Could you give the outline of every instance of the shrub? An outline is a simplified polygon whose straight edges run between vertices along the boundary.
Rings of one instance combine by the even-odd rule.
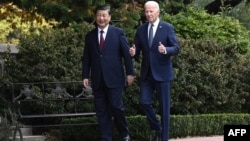
[[[25,35],[20,37],[20,43],[17,47],[21,50],[17,56],[16,60],[10,60],[6,67],[8,72],[9,78],[13,82],[37,82],[44,81],[67,80],[79,80],[81,77],[81,57],[83,50],[84,36],[83,34],[87,32],[75,32],[80,27],[73,27],[75,28],[55,29],[46,29],[40,30],[40,34],[34,33],[29,33],[32,35]],[[89,30],[94,26],[84,23],[81,28],[84,28],[84,30]]]
[[[171,115],[170,120],[170,127],[169,134],[171,139],[174,138],[184,137],[191,136],[202,136],[219,135],[223,135],[223,129],[224,125],[247,125],[250,121],[250,114],[242,114],[222,113],[220,114],[209,114],[187,115]],[[61,132],[64,136],[63,140],[67,140],[74,139],[77,141],[80,139],[85,140],[90,140],[94,141],[99,139],[99,130],[98,126],[87,125],[80,127],[73,127],[61,128]],[[130,135],[133,140],[140,141],[144,141],[149,139],[150,130],[146,116],[137,115],[135,116],[131,116],[127,117],[128,123],[129,125]],[[82,123],[97,120],[94,118],[79,118],[77,119],[65,119],[64,123],[65,122],[70,123]],[[115,126],[114,127],[114,133],[113,138],[119,140],[119,135]]]
[[[172,93],[171,97],[172,99],[171,104],[173,114],[182,114],[213,113],[227,112],[231,113],[250,112],[248,107],[249,103],[247,100],[249,97],[249,77],[250,72],[249,65],[249,55],[244,55],[237,52],[237,44],[220,44],[212,40],[198,39],[196,40],[185,40],[180,42],[181,52],[174,60],[175,79],[172,86]]]
[[[162,20],[168,21],[174,25],[175,27],[176,33],[177,33],[179,37],[186,39],[200,39],[209,38],[216,39],[218,42],[228,44],[234,43],[237,45],[237,49],[242,53],[250,52],[250,41],[249,43],[250,34],[249,30],[246,29],[238,20],[231,17],[224,16],[218,15],[211,15],[207,13],[203,10],[196,10],[193,8],[187,8],[187,11],[183,12],[181,12],[177,15],[173,16],[166,14],[162,16]]]

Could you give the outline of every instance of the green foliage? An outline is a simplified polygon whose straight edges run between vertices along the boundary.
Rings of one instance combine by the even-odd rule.
[[[139,103],[139,94],[140,96],[139,90],[138,79],[135,79],[135,81],[132,86],[128,87],[127,86],[124,92],[123,99],[123,101],[125,106],[125,110],[127,115],[132,115],[143,114],[143,112],[141,108],[140,110]],[[139,108],[134,108],[137,107]]]
[[[6,125],[9,121],[7,120],[10,120],[11,122],[12,118],[12,114],[10,110],[11,106],[11,102],[9,101],[8,97],[7,97],[4,95],[0,95],[0,119],[1,117],[5,119],[1,119],[4,120],[5,120]],[[2,87],[1,89],[3,89]]]
[[[235,125],[241,125],[241,124],[245,125],[249,124],[250,120],[249,114],[233,114],[227,113],[229,114],[212,114],[192,115],[184,115],[186,116],[180,115],[172,115],[170,121],[171,119],[170,130],[170,136],[173,138],[179,137],[194,136],[200,136],[219,135],[223,135],[223,129],[224,125],[228,124]]]
[[[60,80],[79,80],[81,77],[81,57],[83,48],[84,38],[84,34],[87,32],[76,32],[79,31],[84,31],[92,29],[94,26],[84,23],[78,26],[71,25],[75,28],[55,29],[45,29],[40,31],[40,34],[35,33],[31,33],[31,35],[21,36],[20,41],[19,47],[20,51],[15,61],[10,61],[10,63],[7,63],[7,69],[8,73],[12,79],[11,82],[19,82],[21,81],[32,82]]]
[[[1,96],[0,98],[0,140],[2,141],[6,141],[9,139],[9,135],[11,134],[12,115],[13,116],[8,106],[9,106],[9,102],[4,99]]]
[[[132,139],[140,140],[138,141],[144,141],[149,139],[149,137],[151,130],[150,132],[150,127],[148,123],[148,121],[146,117],[147,116],[137,115],[135,116],[131,116],[127,117],[128,124],[129,128],[131,134],[129,135],[133,138]]]
[[[47,20],[54,20],[54,19],[59,23],[60,23],[59,27],[66,27],[75,22],[80,23],[86,21],[90,23],[93,22],[93,10],[97,5],[106,4],[110,4],[113,9],[123,9],[125,4],[126,5],[133,5],[134,9],[134,13],[136,16],[136,13],[141,12],[142,9],[144,4],[147,0],[130,1],[126,0],[125,1],[113,0],[62,0],[64,1],[58,0],[49,1],[39,0],[41,1],[35,0],[27,0],[17,1],[8,0],[1,2],[0,1],[0,5],[2,3],[8,3],[6,2],[12,3],[20,8],[25,11],[29,11],[33,16],[37,13],[41,14]],[[184,7],[183,0],[179,0],[175,1],[171,0],[170,1],[162,0],[158,0],[159,3],[163,5],[167,4],[166,5],[168,12],[172,13],[176,13],[183,9]],[[117,20],[122,16],[126,18],[131,18],[131,16],[135,16],[133,14],[129,15],[127,15],[123,13],[122,15],[112,16],[112,18]],[[191,2],[193,0],[184,0],[186,4]],[[27,17],[28,13],[27,15],[25,12],[23,17]],[[0,14],[0,19],[1,17],[1,12]]]
[[[172,86],[172,113],[176,114],[230,112],[249,112],[249,108],[250,103],[245,99],[249,99],[249,70],[249,54],[243,54],[242,47],[248,47],[249,43],[247,37],[248,32],[241,27],[237,21],[226,17],[208,15],[203,11],[190,9],[189,14],[181,13],[175,16],[163,15],[162,19],[168,21],[174,25],[179,38],[181,51],[179,55],[174,58],[174,69],[176,78]],[[81,59],[85,34],[95,26],[87,23],[80,24],[71,23],[70,27],[63,29],[44,29],[34,33],[26,34],[20,34],[20,43],[18,46],[20,51],[15,61],[6,54],[5,59],[5,66],[7,73],[1,81],[5,83],[12,82],[63,81],[81,79]],[[130,27],[136,24],[136,19],[139,18],[139,13],[132,14],[134,9],[129,6],[125,6],[119,14],[119,10],[113,12],[123,21],[114,23],[116,26],[124,28],[128,34],[128,37],[131,43],[136,29]],[[124,96],[124,101],[126,105],[126,110],[128,115],[133,115],[142,113],[140,108],[133,108],[138,106],[139,102],[139,80],[140,74],[137,72],[135,82],[133,86],[126,89]],[[129,19],[122,17],[123,12],[126,16],[133,15],[133,18]],[[139,64],[135,63],[136,72],[140,71]]]
[[[159,2],[159,4],[161,8],[161,12],[162,14],[167,13],[175,15],[176,14],[180,12],[181,11],[185,10],[185,3],[184,5],[183,0],[164,0],[163,2]]]
[[[121,8],[115,10],[112,14],[113,24],[116,26],[124,29],[128,38],[129,43],[133,44],[133,40],[135,35],[135,29],[138,24],[138,22],[140,18],[140,13],[137,11],[135,6],[129,4],[125,4],[121,6]]]
[[[61,131],[64,136],[62,137],[64,141],[70,140],[79,141],[86,140],[90,140],[95,141],[93,140],[98,140],[100,136],[98,135],[100,135],[99,131],[99,127],[97,123],[97,118],[95,117],[85,117],[81,118],[78,118],[66,119],[62,121],[63,123],[70,124],[86,124],[83,126],[79,126],[73,127],[75,126],[69,127],[61,128]]]
[[[170,120],[170,137],[171,139],[179,137],[196,136],[223,135],[223,129],[224,125],[228,124],[235,125],[241,125],[239,124],[248,125],[250,122],[250,114],[236,114],[226,113],[228,114],[221,113],[223,114],[211,114],[189,115],[171,115]],[[135,115],[137,116],[128,116],[127,119],[130,131],[130,135],[133,140],[140,141],[144,141],[149,139],[150,130],[146,116]],[[82,127],[71,127],[63,128],[61,131],[64,136],[64,140],[68,140],[73,139],[76,141],[80,139],[86,139],[84,140],[90,139],[94,141],[98,140],[99,130],[98,126],[92,125],[86,125]],[[95,122],[96,118],[90,117],[88,118],[66,119],[62,122],[67,123],[84,123]],[[119,140],[119,134],[114,134],[114,138]],[[118,130],[116,128],[114,125],[114,132]]]
[[[249,42],[250,34],[248,30],[236,19],[220,15],[209,15],[205,11],[189,8],[182,12],[174,16],[165,14],[174,9],[167,10],[172,6],[167,4],[162,6],[162,20],[168,21],[174,25],[177,34],[179,38],[181,51],[179,55],[173,58],[176,80],[172,83],[171,102],[171,114],[178,114],[225,113],[249,113],[250,100],[250,88],[249,84],[250,80],[249,56],[246,52],[250,52]],[[24,27],[11,30],[11,34],[9,34],[9,22],[6,26],[6,21],[1,20],[0,27],[1,33],[6,33],[0,38],[6,40],[6,35],[20,39],[18,46],[20,50],[16,60],[10,57],[8,53],[4,54],[5,67],[7,74],[0,80],[1,88],[0,95],[9,95],[4,84],[12,82],[27,82],[67,80],[79,80],[81,77],[81,57],[84,44],[84,38],[86,33],[95,26],[87,23],[77,24],[83,21],[92,21],[92,11],[95,5],[104,3],[104,1],[87,0],[82,3],[79,1],[64,1],[68,4],[62,4],[62,3],[51,5],[47,3],[43,5],[37,1],[32,6],[33,1],[22,1],[22,5],[26,8],[23,2],[29,3],[28,9],[35,9],[35,6],[40,7],[52,12],[45,16],[49,19],[59,14],[59,19],[69,27],[64,29],[37,29],[36,26],[31,27],[29,26],[25,27],[27,33],[20,32]],[[202,116],[171,116],[171,137],[183,137],[189,135],[204,135],[221,134],[221,129],[224,124],[229,123],[249,123],[249,116],[241,115],[240,117],[233,114],[231,115],[212,115],[208,117]],[[135,7],[125,4],[117,3],[117,0],[105,1],[113,4],[116,9],[111,19],[116,20],[112,24],[125,29],[127,35],[130,43],[132,43],[136,27],[140,18],[139,15],[143,15],[141,7],[145,0],[139,0]],[[127,88],[124,94],[124,102],[126,107],[127,115],[137,115],[143,112],[138,108],[139,100],[139,72],[132,87]],[[145,117],[138,116],[138,117],[128,119],[133,138],[144,140],[148,138],[148,125]],[[98,127],[87,126],[87,128],[80,130],[71,129],[65,132],[72,138],[79,137],[86,135],[92,140],[93,133],[98,133]],[[9,103],[1,96],[0,109],[1,114],[10,107]],[[182,4],[172,4],[173,8],[184,8]],[[140,70],[137,63],[135,63],[136,69]],[[73,131],[79,131],[77,137]],[[40,8],[39,12],[44,13]],[[237,13],[232,13],[228,13],[233,15]]]
[[[226,9],[225,14],[229,16],[233,17],[237,19],[239,19],[240,22],[246,27],[247,27],[248,30],[250,30],[250,19],[249,15],[250,11],[250,3],[246,1],[244,1],[235,7],[234,8],[230,8]]]
[[[218,15],[211,15],[207,13],[203,10],[196,10],[193,8],[188,8],[186,12],[181,12],[175,16],[171,16],[167,14],[162,17],[162,20],[168,21],[174,25],[175,27],[176,33],[178,33],[178,36],[187,39],[199,39],[210,38],[215,39],[219,42],[231,44],[229,43],[235,43],[238,47],[242,53],[250,52],[250,42],[249,44],[250,33],[239,21],[233,18],[229,17],[225,17]]]
[[[56,20],[61,22],[63,23],[68,22],[66,18],[65,20],[65,15],[68,15],[70,10],[70,8],[63,4],[55,1],[53,1],[49,3],[43,3],[38,7],[40,7],[40,11],[42,11],[44,15],[45,15],[47,19],[51,19],[55,18]]]
[[[40,27],[41,28],[50,28],[57,23],[53,20],[49,21],[45,21],[45,19],[40,15],[39,14],[25,11],[23,11],[15,5],[12,4],[12,3],[8,3],[10,4],[1,5],[0,12],[0,31],[1,33],[0,38],[0,42],[5,43],[9,43],[18,44],[19,38],[20,33],[25,34],[29,34],[29,32],[39,32]]]
[[[249,55],[245,54],[241,54],[238,46],[235,42],[231,43],[224,43],[217,41],[214,37],[208,38],[205,34],[203,38],[185,39],[179,38],[181,51],[179,55],[174,58],[174,69],[176,78],[172,86],[172,97],[171,106],[173,114],[205,113],[228,112],[249,112],[249,102],[245,99],[249,99],[249,73]],[[41,30],[40,34],[34,34],[21,36],[19,48],[20,52],[15,60],[9,58],[6,64],[7,75],[4,82],[25,82],[78,80],[81,79],[81,58],[85,34],[95,26],[84,23],[82,25],[76,24],[72,24],[70,28],[53,30]],[[141,109],[137,108],[139,103],[139,73],[137,73],[135,82],[132,87],[127,88],[124,94],[124,100],[126,107],[127,115],[134,115],[142,113]],[[135,63],[136,71],[141,71],[137,63]],[[191,33],[192,28],[182,34]],[[179,37],[180,30],[177,27]],[[155,105],[158,105],[156,101]]]
[[[190,2],[187,6],[188,7],[193,7],[203,9],[205,6],[214,1],[215,0],[201,0],[203,1],[199,0],[193,0],[191,4]]]
[[[248,107],[249,103],[247,100],[249,97],[249,77],[250,72],[249,65],[250,64],[249,55],[245,55],[238,53],[236,44],[219,44],[212,40],[202,39],[198,40],[180,40],[181,53],[176,57],[174,58],[175,80],[172,86],[172,114],[182,114],[213,113],[226,112],[230,113],[250,112]]]
[[[6,21],[0,21],[0,33],[1,31],[0,37],[0,41],[1,43],[6,42],[7,39],[6,36],[7,35],[9,34],[10,30],[12,30],[8,24],[7,25]]]
[[[9,137],[11,130],[10,124],[7,118],[5,117],[1,117],[0,115],[0,140],[3,141],[7,141]]]
[[[225,15],[226,15],[234,18],[239,20],[249,31],[250,27],[250,20],[249,15],[250,5],[249,0],[242,0],[239,4],[233,7],[229,7],[228,5],[222,5],[221,10],[222,8],[222,12],[219,13]],[[194,1],[186,6],[196,8],[200,9],[203,9],[205,6],[214,1],[215,0],[194,0]]]

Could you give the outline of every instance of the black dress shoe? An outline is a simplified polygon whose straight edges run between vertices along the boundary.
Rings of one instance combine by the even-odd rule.
[[[123,141],[130,141],[130,136],[127,136],[123,138]]]

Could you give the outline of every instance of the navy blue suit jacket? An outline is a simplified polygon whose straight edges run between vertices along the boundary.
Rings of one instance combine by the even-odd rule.
[[[143,80],[145,79],[149,69],[151,67],[152,74],[155,80],[158,81],[170,81],[174,79],[174,76],[172,66],[172,57],[170,56],[176,55],[180,52],[179,51],[177,39],[174,31],[174,27],[170,24],[166,22],[160,21],[155,34],[152,44],[151,48],[149,47],[148,42],[148,24],[150,23],[145,23],[139,27],[138,27],[135,38],[136,53],[134,57],[137,58],[139,57],[140,53],[142,53],[141,77],[142,81]],[[167,53],[168,54],[163,54],[158,51],[159,42],[160,42],[166,47]]]
[[[82,74],[83,78],[91,78],[91,85],[93,89],[97,89],[99,86],[103,75],[103,78],[107,87],[112,88],[120,87],[124,87],[125,83],[125,75],[133,75],[133,66],[132,59],[129,53],[129,49],[130,47],[126,38],[125,33],[122,29],[109,25],[104,44],[103,50],[101,52],[100,50],[98,38],[98,29],[96,28],[91,31],[86,35],[85,40],[85,45],[83,55],[83,70]]]

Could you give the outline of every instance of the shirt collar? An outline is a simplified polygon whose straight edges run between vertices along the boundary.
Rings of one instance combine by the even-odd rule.
[[[108,25],[103,29],[98,28],[98,32],[99,34],[102,29],[106,35],[109,25]]]
[[[157,27],[160,21],[160,19],[158,17],[157,20],[153,23],[154,27]],[[151,22],[150,25],[151,27]]]

